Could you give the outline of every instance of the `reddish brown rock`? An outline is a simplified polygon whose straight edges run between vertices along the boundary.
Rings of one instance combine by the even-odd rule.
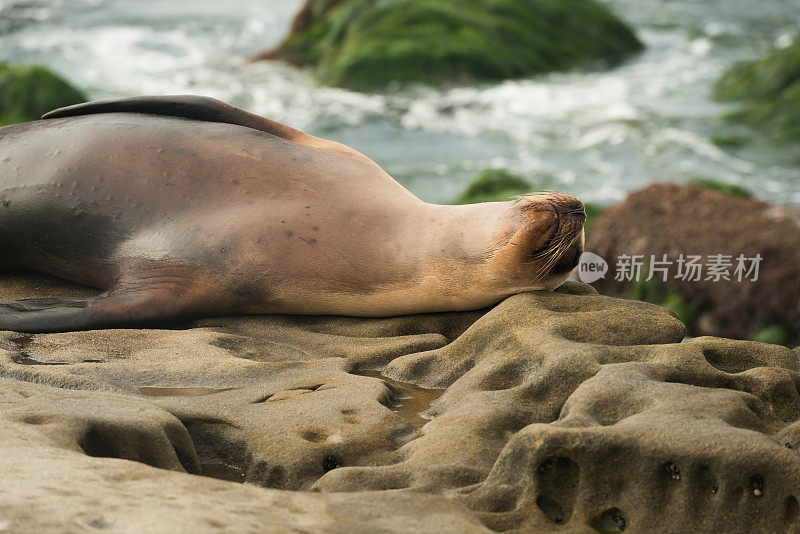
[[[652,185],[632,193],[622,202],[608,209],[596,218],[587,234],[586,250],[596,253],[609,262],[609,275],[593,284],[601,293],[629,297],[632,292],[632,283],[614,281],[618,257],[624,254],[661,258],[665,253],[674,262],[682,254],[703,255],[702,263],[707,265],[710,255],[720,254],[732,256],[731,280],[707,281],[705,269],[701,282],[676,280],[677,265],[670,266],[670,278],[664,286],[672,289],[695,308],[689,331],[695,335],[716,335],[741,339],[750,337],[767,327],[779,325],[791,335],[789,342],[797,343],[800,330],[800,213],[789,207],[772,205],[762,201],[734,196],[696,186],[662,183]],[[762,256],[757,281],[737,281],[733,275],[737,258],[741,253],[747,258]]]

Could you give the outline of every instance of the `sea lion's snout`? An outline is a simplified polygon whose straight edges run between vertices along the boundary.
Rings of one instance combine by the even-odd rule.
[[[570,195],[559,194],[553,202],[559,217],[559,227],[557,234],[562,245],[559,259],[551,266],[552,274],[557,275],[570,272],[578,265],[580,256],[583,251],[583,229],[587,218],[584,204],[576,198]]]
[[[586,219],[586,213],[584,205],[582,203],[577,207],[573,208],[563,212],[561,215],[574,216],[580,218]]]
[[[551,202],[559,217],[566,216],[573,216],[586,219],[585,205],[579,200],[573,196],[560,193],[556,193],[547,199]]]
[[[574,196],[561,193],[547,193],[522,197],[526,203],[520,208],[528,214],[527,235],[531,236],[529,257],[535,260],[536,278],[543,288],[552,288],[560,284],[578,264],[583,248],[583,230],[586,219],[586,212],[584,204]]]

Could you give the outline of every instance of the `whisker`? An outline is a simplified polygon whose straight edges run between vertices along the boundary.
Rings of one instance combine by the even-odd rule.
[[[580,233],[570,236],[565,235],[549,246],[547,251],[546,251],[540,255],[539,259],[547,258],[545,262],[540,268],[534,278],[534,280],[538,281],[545,277],[552,267],[554,267],[558,260],[580,237]]]

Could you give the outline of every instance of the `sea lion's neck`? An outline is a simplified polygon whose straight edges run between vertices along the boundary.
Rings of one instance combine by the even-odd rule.
[[[419,237],[426,257],[431,261],[457,258],[472,263],[483,260],[489,252],[495,239],[501,222],[508,212],[509,202],[488,202],[486,203],[459,205],[446,205],[424,204],[422,210],[425,215],[419,222]]]
[[[404,241],[408,243],[416,243],[419,248],[415,255],[417,275],[413,281],[409,281],[417,301],[428,294],[437,302],[429,304],[431,308],[440,306],[443,299],[453,301],[448,305],[453,309],[474,309],[492,304],[507,295],[494,293],[492,277],[489,273],[488,263],[499,244],[498,239],[507,223],[510,201],[465,205],[445,205],[425,204],[421,206],[415,221],[405,230]],[[424,303],[417,302],[422,308],[426,307]],[[506,288],[507,294],[515,292]]]

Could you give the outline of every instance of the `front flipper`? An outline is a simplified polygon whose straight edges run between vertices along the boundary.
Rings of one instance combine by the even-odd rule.
[[[32,333],[76,330],[92,328],[96,320],[90,304],[93,299],[69,299],[43,298],[41,299],[28,299],[9,302],[0,302],[0,330],[8,330]]]
[[[171,324],[179,317],[184,317],[163,292],[111,292],[97,297],[60,299],[56,298],[27,299],[8,302],[0,302],[0,330],[6,330],[29,333],[59,332],[108,328],[137,328]]]

